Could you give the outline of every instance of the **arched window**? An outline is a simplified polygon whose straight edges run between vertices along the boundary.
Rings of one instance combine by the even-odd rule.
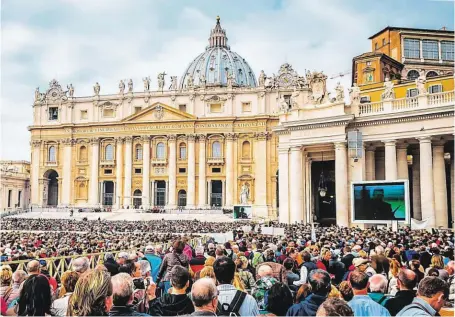
[[[429,71],[426,76],[426,78],[429,78],[438,76],[438,74],[434,71]]]
[[[250,154],[251,146],[249,141],[244,141],[242,144],[242,158],[250,158]]]
[[[56,150],[54,146],[50,146],[52,147],[49,147],[48,160],[50,162],[56,162]]]
[[[212,157],[216,158],[220,158],[222,157],[221,146],[220,142],[216,141],[212,143]]]
[[[180,143],[179,148],[179,157],[181,160],[185,160],[187,157],[186,144],[184,143]]]
[[[164,143],[160,142],[159,142],[156,147],[156,158],[160,159],[164,159],[165,157],[165,147]]]
[[[113,145],[109,144],[105,147],[105,160],[110,161],[114,159],[114,156]]]
[[[407,79],[410,80],[414,80],[418,78],[419,76],[419,72],[415,70],[412,70],[407,73]]]
[[[87,153],[87,147],[85,146],[81,146],[79,150],[79,161],[87,161],[88,156]]]
[[[135,148],[135,160],[142,160],[142,146],[139,144],[137,144]]]

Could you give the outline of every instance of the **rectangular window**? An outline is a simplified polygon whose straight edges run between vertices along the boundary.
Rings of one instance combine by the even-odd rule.
[[[404,56],[407,58],[420,58],[420,40],[418,39],[404,39]]]
[[[134,107],[134,114],[135,114],[139,113],[142,109],[142,107]]]
[[[249,102],[242,102],[242,112],[251,112],[251,103]]]
[[[438,41],[428,40],[423,40],[422,43],[423,58],[426,59],[439,59],[439,52]]]
[[[135,168],[134,171],[135,174],[141,174],[142,173],[142,169],[140,168]]]
[[[58,120],[58,107],[49,107],[49,120]]]
[[[12,190],[8,190],[8,207],[11,207],[12,194]]]
[[[366,103],[370,102],[370,97],[368,96],[362,96],[360,99],[360,103]]]
[[[412,88],[414,89],[408,89],[407,92],[407,98],[414,97],[418,96],[418,89],[416,88]]]
[[[179,168],[179,173],[184,173],[182,174],[186,173],[186,168]]]
[[[80,113],[80,118],[81,120],[85,120],[88,119],[88,111],[86,110],[81,110]]]
[[[22,191],[18,191],[18,195],[17,206],[20,207],[21,205],[21,197]]]
[[[103,112],[103,117],[107,117],[110,118],[114,117],[114,110],[112,109],[104,109]]]
[[[452,41],[442,41],[441,44],[441,59],[444,60],[454,61],[454,42]]]
[[[104,174],[108,175],[112,174],[113,170],[112,172],[112,169],[105,169],[104,172]]]
[[[210,107],[210,112],[213,113],[221,113],[222,111],[222,109],[221,104],[211,104]]]
[[[438,93],[442,92],[442,85],[433,85],[429,87],[428,90],[430,94]]]
[[[221,168],[212,168],[212,173],[220,173],[221,172]]]
[[[186,104],[180,104],[179,107],[179,111],[184,112],[186,112]]]

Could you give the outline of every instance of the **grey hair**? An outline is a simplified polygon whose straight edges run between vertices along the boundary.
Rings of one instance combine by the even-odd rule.
[[[114,305],[119,306],[125,306],[128,302],[133,293],[133,278],[129,274],[125,273],[118,273],[111,278],[111,282],[113,287],[113,299]]]
[[[149,261],[147,260],[140,260],[139,262],[142,275],[143,276],[145,276],[147,272],[150,272],[151,270],[151,266]]]
[[[217,292],[218,294],[217,288],[214,282],[211,278],[205,277],[198,280],[194,283],[192,287],[191,296],[193,303],[195,307],[202,307],[210,303],[213,299],[217,297]]]
[[[27,277],[27,273],[23,270],[18,270],[14,272],[12,276],[13,283],[15,283],[19,284],[23,282]]]
[[[88,258],[86,257],[79,257],[73,261],[72,266],[73,270],[78,273],[82,273],[86,272],[89,268],[89,264],[90,262]]]
[[[386,277],[384,275],[380,274],[375,274],[369,278],[369,287],[371,292],[377,292],[384,293],[384,295],[387,291],[387,286],[388,282]]]
[[[39,272],[40,268],[40,264],[39,261],[35,260],[31,260],[27,265],[27,270],[29,273],[38,272]]]
[[[377,255],[384,255],[384,248],[380,245],[379,245],[375,247],[375,251]]]

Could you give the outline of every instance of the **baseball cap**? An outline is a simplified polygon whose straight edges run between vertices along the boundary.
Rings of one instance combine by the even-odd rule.
[[[127,260],[129,259],[129,254],[126,252],[121,252],[118,254],[118,258],[123,258]]]
[[[149,245],[145,247],[145,252],[154,252],[154,247],[151,245]]]
[[[367,260],[369,259],[358,258],[354,258],[352,262],[355,267],[357,267],[363,264],[365,264],[371,261]]]

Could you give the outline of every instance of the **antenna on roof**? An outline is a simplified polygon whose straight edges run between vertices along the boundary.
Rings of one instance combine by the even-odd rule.
[[[443,31],[447,30],[447,27],[446,26],[442,26],[444,27],[440,28],[440,30],[445,30]]]

